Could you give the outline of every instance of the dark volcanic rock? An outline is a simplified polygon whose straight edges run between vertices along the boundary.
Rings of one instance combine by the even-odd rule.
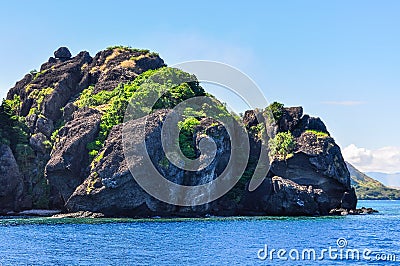
[[[357,202],[349,183],[350,177],[339,149],[332,138],[328,137],[321,138],[310,132],[304,132],[297,140],[297,147],[294,156],[286,161],[273,161],[270,172],[265,174],[266,178],[259,188],[250,193],[243,188],[240,203],[236,204],[228,195],[218,200],[202,206],[184,207],[174,206],[160,202],[147,194],[136,182],[130,173],[123,154],[122,143],[122,126],[120,125],[113,129],[102,152],[100,161],[94,166],[88,179],[80,186],[76,190],[67,203],[67,209],[74,212],[81,211],[101,212],[109,216],[131,216],[135,217],[159,215],[164,216],[189,216],[206,214],[225,215],[241,214],[248,215],[327,215],[331,209],[343,207],[352,210]],[[221,134],[221,128],[214,128],[218,134],[213,137],[218,145],[217,160],[204,172],[193,172],[189,175],[184,171],[169,163],[163,166],[161,164],[165,156],[160,148],[162,145],[158,137],[162,126],[162,117],[166,116],[166,111],[159,111],[154,114],[142,119],[131,121],[135,127],[142,126],[145,122],[149,126],[146,132],[147,148],[153,163],[166,179],[179,184],[190,185],[198,185],[211,180],[222,171],[229,160],[229,136],[225,133]],[[301,108],[294,108],[287,112],[297,119],[286,118],[284,125],[294,130],[300,123]],[[246,127],[257,126],[257,120],[254,113],[246,112]],[[258,154],[262,144],[253,137],[250,145],[252,154]],[[197,130],[199,136],[213,122],[204,120]],[[171,191],[170,196],[178,196],[179,191]],[[133,164],[142,164],[141,159]],[[131,145],[135,146],[135,137]]]
[[[150,69],[165,67],[164,61],[156,54],[148,51],[121,47],[111,48],[100,52],[93,58],[85,51],[73,57],[66,47],[60,47],[48,61],[42,65],[39,72],[33,71],[16,84],[7,95],[8,100],[20,98],[21,102],[16,111],[18,115],[24,117],[29,131],[29,145],[23,143],[18,153],[12,144],[14,155],[7,146],[0,146],[0,181],[3,185],[0,190],[0,209],[9,210],[32,208],[64,208],[73,212],[81,212],[70,217],[93,217],[98,215],[139,217],[152,216],[197,216],[209,214],[216,215],[324,215],[334,208],[333,213],[353,213],[357,202],[354,189],[350,187],[350,176],[340,150],[321,119],[303,115],[303,107],[283,108],[280,121],[269,121],[258,109],[244,113],[243,124],[248,131],[250,154],[241,156],[238,162],[246,166],[243,177],[228,194],[210,203],[197,206],[196,194],[183,196],[179,189],[168,191],[169,198],[185,198],[192,206],[178,206],[170,205],[152,197],[139,186],[129,171],[122,144],[122,125],[114,126],[95,161],[89,161],[87,145],[98,137],[101,118],[105,105],[89,108],[80,108],[76,102],[83,90],[93,85],[93,92],[110,91],[120,84],[133,81],[138,75]],[[171,110],[159,110],[153,114],[124,124],[136,128],[146,125],[146,149],[156,170],[171,182],[187,186],[206,185],[227,169],[230,160],[239,148],[234,146],[247,146],[247,142],[232,146],[229,134],[221,124],[211,119],[203,118],[195,128],[192,138],[187,140],[195,147],[194,153],[205,166],[201,171],[185,171],[170,162],[163,150],[160,137],[164,120]],[[268,138],[287,130],[293,134],[297,145],[292,155],[284,160],[268,158]],[[272,160],[271,168],[261,173],[265,178],[255,191],[248,191],[250,176],[258,164],[265,164]],[[206,154],[200,154],[198,147],[212,139],[216,147],[215,158],[208,162]],[[140,136],[132,136],[129,140],[133,149],[139,149]],[[139,156],[131,162],[134,166],[141,165],[145,160]],[[56,138],[52,138],[56,128],[59,132]],[[231,177],[236,175],[228,169]],[[235,135],[242,132],[233,130]],[[261,138],[267,134],[266,141]]]
[[[309,115],[304,115],[301,121],[301,129],[304,130],[314,130],[322,132],[328,133],[328,131],[325,125],[320,118],[313,117],[307,116]]]
[[[117,125],[111,132],[101,153],[102,158],[94,166],[88,179],[80,186],[76,190],[68,201],[66,207],[71,212],[82,211],[100,212],[110,216],[123,216],[138,217],[159,215],[160,216],[194,216],[212,213],[215,209],[221,213],[233,213],[235,204],[227,198],[215,203],[197,206],[185,207],[174,206],[160,201],[147,194],[137,183],[131,174],[123,154],[122,139],[122,125]],[[216,160],[204,169],[198,172],[187,172],[169,163],[164,163],[165,155],[160,147],[162,146],[160,137],[163,120],[168,113],[165,109],[143,118],[128,122],[131,128],[141,127],[146,123],[146,145],[150,157],[157,169],[168,180],[178,184],[193,185],[205,184],[214,179],[217,174],[224,169],[223,165],[229,157],[229,136],[226,131],[217,130],[218,126],[212,125],[207,120],[203,121],[199,129],[204,128],[216,142],[217,148]],[[132,137],[130,145],[134,149],[139,143],[139,139]],[[169,196],[174,197],[180,197],[179,191],[170,191]],[[132,164],[139,165],[143,163],[143,158],[137,158]]]
[[[252,192],[246,191],[243,199],[241,203],[240,213],[246,215],[320,215],[327,215],[330,209],[330,198],[324,190],[316,188],[311,185],[300,185],[291,180],[276,176],[270,178],[266,178],[261,186]]]
[[[144,191],[136,182],[129,171],[128,166],[123,154],[122,135],[122,124],[113,128],[105,144],[104,148],[101,152],[103,158],[98,162],[92,170],[90,175],[83,184],[78,187],[68,201],[66,206],[69,211],[74,212],[82,211],[99,212],[103,213],[109,216],[147,216],[159,209],[158,205],[163,205]],[[176,206],[166,206],[165,203],[162,209],[164,213],[175,212]],[[136,121],[139,126],[146,122],[145,118]],[[177,176],[177,181],[182,177]]]
[[[308,156],[309,156],[309,162],[315,167],[317,171],[328,177],[335,179],[343,185],[345,189],[350,189],[350,175],[339,147],[335,142],[333,138],[329,137],[319,137],[315,134],[310,132],[304,132],[297,140],[297,152],[302,152]]]
[[[360,209],[349,209],[351,210],[344,208],[332,209],[329,213],[329,215],[339,215],[343,216],[350,215],[362,215],[378,213],[378,211],[371,208],[367,208],[363,207]]]
[[[46,97],[43,103],[42,111],[45,116],[54,121],[58,120],[62,115],[61,108],[64,107],[71,98],[72,97],[83,90],[89,85],[88,81],[82,83],[83,73],[82,68],[84,64],[87,64],[92,61],[90,55],[86,52],[81,52],[80,54],[68,61],[60,65],[56,72],[61,71],[64,73],[54,73],[59,77],[60,77],[56,83],[53,83],[54,91]]]
[[[31,147],[37,152],[44,153],[46,152],[46,149],[45,142],[47,139],[45,135],[41,133],[37,133],[37,134],[32,135],[29,142]]]
[[[275,215],[318,215],[327,213],[327,207],[329,200],[328,195],[321,189],[316,189],[309,185],[304,185],[302,186],[290,180],[279,177],[272,177],[272,185],[273,189],[268,202],[265,208],[266,214]]]
[[[137,75],[149,69],[154,69],[165,65],[158,55],[136,49],[118,49],[120,54],[113,54],[114,50],[106,50],[99,53],[102,57],[97,56],[95,62],[88,52],[81,52],[73,58],[67,48],[62,47],[55,52],[55,57],[50,57],[48,61],[42,65],[39,72],[33,71],[27,75],[12,88],[8,91],[7,100],[18,98],[22,101],[20,107],[17,111],[18,115],[24,117],[31,134],[29,137],[31,146],[34,150],[25,158],[21,160],[17,159],[23,176],[24,200],[26,208],[45,208],[49,206],[58,208],[64,204],[68,197],[69,192],[64,193],[65,200],[60,197],[58,189],[54,184],[54,178],[50,190],[47,185],[47,181],[44,177],[44,169],[50,158],[51,145],[50,138],[56,128],[74,119],[74,113],[81,112],[74,103],[81,92],[90,85],[95,85],[98,90],[107,89],[113,89],[121,82],[129,82],[134,80]],[[86,149],[80,154],[82,149],[78,149],[75,154],[70,156],[71,152],[66,152],[67,156],[60,161],[56,163],[54,157],[48,168],[51,174],[51,166],[59,167],[59,173],[65,171],[61,176],[68,176],[74,174],[73,181],[68,179],[64,182],[71,186],[71,193],[87,176],[87,172],[75,169],[82,167],[86,169],[89,163]],[[86,146],[86,137],[81,135],[81,131],[64,137],[61,141],[68,144],[65,150],[76,145]],[[84,125],[86,119],[79,119],[78,123],[83,122],[82,128],[91,124]],[[54,153],[60,152],[61,148],[56,145]],[[49,189],[52,197],[48,206],[48,197]],[[98,136],[95,131],[90,138],[92,140]],[[77,167],[79,156],[82,160],[81,165]],[[85,143],[79,144],[82,137]],[[60,185],[63,191],[65,185]],[[100,113],[97,118],[99,121]],[[82,133],[86,134],[84,129]]]
[[[53,121],[48,119],[44,117],[39,117],[36,122],[36,128],[38,132],[42,133],[47,137],[49,138],[54,130],[54,128]]]
[[[78,107],[73,103],[68,103],[64,108],[62,117],[64,121],[68,122],[69,121],[73,118],[73,113],[78,110]]]
[[[53,121],[58,120],[61,116],[61,110],[72,97],[79,93],[89,85],[89,81],[83,82],[84,71],[82,68],[84,64],[90,63],[92,59],[87,52],[81,52],[76,56],[65,62],[58,62],[54,64],[48,65],[44,68],[32,78],[25,77],[22,81],[18,82],[15,87],[10,90],[7,96],[7,99],[13,99],[15,95],[19,96],[22,102],[20,113],[21,116],[27,116],[32,110],[36,109],[36,111],[42,114],[47,118]]]
[[[85,175],[85,171],[89,163],[88,151],[86,147],[88,143],[94,141],[99,131],[100,120],[101,116],[98,111],[91,109],[81,109],[74,114],[73,120],[67,123],[59,132],[58,136],[60,141],[56,143],[51,154],[51,158],[46,167],[45,173],[50,185],[58,191],[63,201],[66,202],[77,186],[81,184],[86,176]],[[58,195],[52,195],[55,197]]]
[[[350,176],[340,150],[333,139],[329,135],[323,122],[318,118],[312,118],[307,115],[303,116],[302,108],[295,108],[285,108],[278,128],[275,132],[282,132],[291,131],[296,138],[296,146],[293,156],[285,161],[275,159],[271,164],[270,170],[261,186],[253,192],[245,192],[241,204],[242,208],[241,212],[260,215],[285,213],[287,215],[327,215],[331,209],[342,207],[349,210],[355,208],[357,201],[354,190],[350,187]],[[311,196],[308,201],[300,200],[309,203],[302,208],[294,200],[299,194]],[[252,113],[248,113],[244,120],[249,124],[256,125],[257,123]],[[325,132],[325,137],[306,130],[310,129]],[[304,194],[305,189],[311,187],[312,193]],[[280,180],[271,181],[274,176],[279,176]],[[285,188],[277,190],[277,183],[279,188]]]
[[[98,92],[104,90],[112,90],[121,83],[133,80],[138,75],[150,69],[156,69],[165,66],[164,62],[157,54],[151,54],[147,51],[144,51],[126,48],[116,48],[112,49],[108,49],[97,53],[92,62],[88,67],[88,71],[87,75],[91,82],[91,84],[95,84],[94,92]]]
[[[0,145],[0,213],[5,213],[9,211],[15,210],[19,208],[19,201],[22,195],[23,189],[23,180],[21,175],[16,161],[10,148],[6,145]]]
[[[356,209],[357,202],[357,198],[354,187],[349,192],[345,192],[343,195],[341,202],[341,207],[345,209],[352,210]]]
[[[66,47],[61,47],[54,52],[54,57],[60,59],[67,59],[71,58],[72,55],[71,54],[68,48]]]
[[[324,205],[325,209],[320,211],[321,214],[325,214],[332,209],[341,207],[343,197],[345,193],[351,193],[350,182],[350,177],[345,166],[343,169],[340,159],[337,154],[333,155],[328,152],[335,150],[331,148],[329,151],[321,149],[321,151],[317,154],[311,155],[300,151],[294,154],[294,156],[286,161],[274,161],[271,166],[271,172],[274,174],[290,180],[302,186],[312,186],[313,188],[320,189],[328,196],[328,204]],[[349,207],[356,204],[357,200],[353,201],[346,201]],[[323,163],[317,165],[314,161],[322,161]]]
[[[262,122],[263,121],[258,121],[258,119],[255,111],[253,110],[246,110],[243,117],[243,122],[246,127],[249,128],[253,126],[257,126],[258,124]]]
[[[289,108],[285,108],[283,109],[283,113],[281,118],[279,121],[279,130],[284,132],[288,131],[292,131],[296,128],[300,121],[303,115],[303,108],[301,107],[291,107]]]

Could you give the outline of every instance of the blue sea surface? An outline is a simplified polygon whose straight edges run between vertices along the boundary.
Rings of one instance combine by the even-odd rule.
[[[33,218],[19,219],[3,217],[0,221],[0,265],[276,265],[339,265],[346,264],[367,265],[400,265],[400,201],[359,201],[359,206],[371,207],[378,210],[379,214],[339,217],[246,217],[191,219],[146,219],[142,220],[124,219],[67,219]],[[350,256],[353,251],[360,251],[360,258]],[[308,257],[310,250],[316,251],[316,259],[312,254]],[[277,258],[279,248],[287,252],[281,251],[281,258]],[[364,250],[370,250],[370,254],[363,257]],[[330,248],[332,253],[321,251]]]

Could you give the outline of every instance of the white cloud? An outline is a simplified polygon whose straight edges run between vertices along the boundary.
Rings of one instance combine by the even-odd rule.
[[[393,173],[400,172],[400,147],[396,147],[392,146],[380,148],[375,150],[371,150],[364,148],[360,148],[353,144],[351,144],[343,149],[343,155],[346,161],[350,162],[352,164],[361,171],[366,172],[376,172]]]
[[[326,101],[321,103],[324,103],[322,104],[333,105],[349,106],[353,106],[366,104],[366,102],[360,101]]]

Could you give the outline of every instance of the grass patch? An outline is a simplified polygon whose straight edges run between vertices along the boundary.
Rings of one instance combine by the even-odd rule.
[[[131,60],[126,60],[120,63],[120,65],[121,67],[131,69],[135,67],[136,66],[136,62],[134,60],[130,59]]]
[[[320,131],[314,130],[308,130],[304,131],[307,133],[311,133],[317,136],[317,138],[326,138],[330,136],[328,133]]]

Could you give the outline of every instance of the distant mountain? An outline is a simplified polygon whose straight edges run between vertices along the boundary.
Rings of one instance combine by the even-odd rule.
[[[368,172],[367,175],[377,180],[385,185],[389,187],[400,189],[400,173],[389,174],[385,173],[377,172]]]
[[[400,199],[400,190],[390,188],[386,186],[380,182],[357,170],[354,166],[347,162],[346,162],[351,178],[351,183],[355,188],[358,199]]]

